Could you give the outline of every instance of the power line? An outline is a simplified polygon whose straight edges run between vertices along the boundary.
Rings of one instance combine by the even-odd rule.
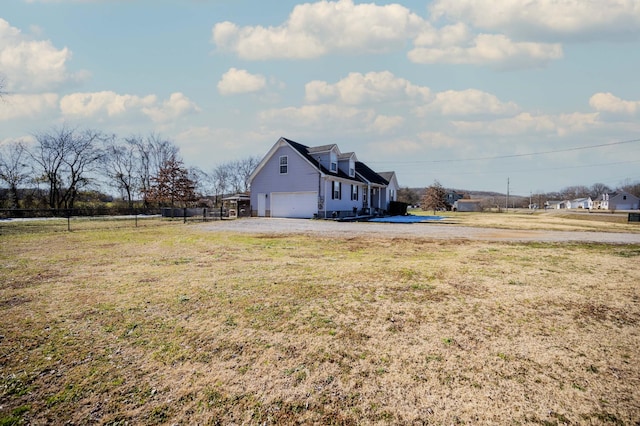
[[[542,155],[556,153],[567,152],[597,148],[618,145],[634,143],[640,142],[640,139],[634,139],[632,140],[620,141],[594,145],[553,150],[529,153],[521,154],[515,154],[496,156],[461,159],[428,160],[420,161],[392,162],[395,164],[425,164],[446,163],[470,161],[491,160],[498,159],[513,158],[529,156]],[[369,161],[368,163],[381,163],[383,162]]]
[[[456,170],[449,170],[445,171],[431,170],[430,173],[432,173],[462,175],[481,175],[494,174],[517,173],[529,173],[536,172],[560,170],[586,168],[608,166],[635,163],[640,162],[640,160],[628,160],[630,161],[625,161],[605,163],[587,164],[571,166],[551,167],[528,169],[522,169],[506,171],[504,170],[495,170],[479,172],[477,171],[470,171],[468,172]],[[407,174],[424,173],[423,169],[414,171],[403,170],[403,174]]]

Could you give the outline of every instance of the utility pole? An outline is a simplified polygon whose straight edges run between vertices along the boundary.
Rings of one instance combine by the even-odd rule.
[[[509,199],[509,177],[507,180],[507,186],[506,203],[506,210],[508,213]]]

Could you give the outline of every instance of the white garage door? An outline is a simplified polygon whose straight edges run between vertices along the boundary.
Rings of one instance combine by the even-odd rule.
[[[283,192],[278,192],[276,193],[271,193],[271,217],[298,218],[312,218],[315,212],[317,213],[317,192],[291,192],[287,193]]]

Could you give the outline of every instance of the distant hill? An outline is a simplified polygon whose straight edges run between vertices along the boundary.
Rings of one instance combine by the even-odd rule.
[[[465,194],[469,196],[469,198],[482,198],[480,199],[489,198],[500,198],[498,197],[506,198],[506,194],[497,192],[485,191],[477,191],[473,190],[461,189],[445,188],[446,191],[454,191],[461,194]],[[426,188],[408,188],[411,190],[421,195],[425,192]],[[514,194],[510,194],[509,197],[520,198],[529,198],[524,196]]]

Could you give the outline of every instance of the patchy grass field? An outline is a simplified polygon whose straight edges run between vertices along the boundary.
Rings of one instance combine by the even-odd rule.
[[[453,221],[461,226],[500,228],[505,229],[532,230],[570,231],[640,233],[640,223],[628,223],[628,213],[607,213],[596,211],[591,212],[587,211],[553,210],[546,211],[542,210],[534,211],[521,209],[500,213],[481,213],[439,212],[437,213],[445,216],[449,221]],[[429,215],[434,212],[416,209],[410,211],[411,214],[420,215]]]
[[[640,418],[640,245],[504,243],[363,237],[335,239],[290,235],[259,236],[206,232],[200,224],[88,230],[77,232],[11,232],[0,237],[0,424],[291,424],[636,424]]]

